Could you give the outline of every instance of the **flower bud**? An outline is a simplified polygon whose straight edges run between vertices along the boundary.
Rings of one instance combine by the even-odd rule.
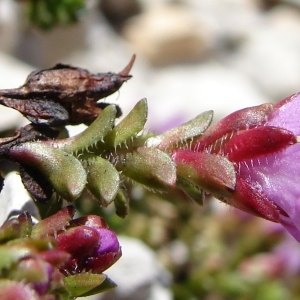
[[[71,221],[67,230],[58,234],[56,239],[58,244],[58,248],[71,254],[71,260],[60,269],[63,271],[72,274],[84,271],[90,271],[93,273],[101,273],[109,267],[121,257],[121,249],[115,233],[108,228],[107,225],[103,219],[97,216],[88,216],[86,217],[82,217]]]

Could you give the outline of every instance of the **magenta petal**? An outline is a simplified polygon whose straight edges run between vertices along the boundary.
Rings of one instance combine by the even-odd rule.
[[[291,221],[292,220],[288,220],[289,222],[286,223],[285,221],[281,221],[282,226],[299,242],[300,242],[300,231]]]
[[[192,149],[196,151],[201,151],[210,145],[212,145],[216,140],[221,138],[226,135],[230,135],[234,132],[251,128],[264,124],[268,120],[268,116],[273,112],[273,104],[263,104],[263,105],[251,107],[239,110],[227,116],[212,126],[206,131],[197,139],[194,140]]]
[[[98,230],[100,237],[100,243],[98,247],[97,248],[97,255],[101,255],[110,252],[116,252],[119,250],[120,246],[117,238],[115,233],[112,231],[106,228],[101,228],[103,229],[98,229]]]
[[[274,126],[286,129],[292,132],[296,135],[300,135],[300,123],[299,119],[300,113],[300,93],[297,93],[279,102],[275,107],[273,113],[269,116],[268,120],[265,125]]]
[[[235,135],[225,143],[224,148],[224,154],[227,155],[229,160],[235,162],[239,162],[248,159],[252,159],[262,155],[265,155],[276,152],[289,145],[296,143],[296,139],[293,133],[284,129],[268,126],[259,127],[243,131]]]
[[[300,143],[292,145],[277,153],[270,155],[260,157],[254,160],[247,160],[239,164],[239,176],[243,178],[253,185],[260,188],[268,198],[272,200],[286,215],[282,214],[280,223],[286,227],[293,236],[299,240],[300,234],[300,169]]]
[[[279,222],[280,218],[279,212],[276,206],[272,200],[271,200],[261,191],[255,185],[251,184],[243,179],[237,178],[236,188],[232,196],[226,199],[229,204],[247,212],[261,217],[275,222]]]

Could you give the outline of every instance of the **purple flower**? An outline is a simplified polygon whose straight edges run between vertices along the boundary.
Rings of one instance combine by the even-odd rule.
[[[179,149],[173,150],[172,156],[180,172],[186,166],[195,168],[193,170],[198,177],[198,185],[223,201],[242,210],[269,220],[280,223],[300,242],[300,145],[296,137],[300,135],[300,92],[287,98],[274,105],[269,104],[248,108],[235,112],[209,128],[204,134],[195,140],[189,150],[183,150]]]

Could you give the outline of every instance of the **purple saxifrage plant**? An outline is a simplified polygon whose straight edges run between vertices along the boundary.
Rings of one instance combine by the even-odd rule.
[[[214,113],[208,110],[186,123],[160,134],[142,134],[147,118],[147,99],[140,100],[128,115],[116,122],[122,111],[115,105],[105,104],[98,100],[118,90],[124,82],[130,78],[129,72],[134,60],[134,55],[128,66],[119,73],[103,73],[93,74],[85,70],[60,64],[52,68],[32,73],[23,86],[17,89],[0,91],[0,103],[18,110],[26,116],[32,123],[16,131],[14,136],[0,139],[0,159],[12,161],[17,166],[24,186],[35,201],[47,208],[53,205],[57,207],[53,214],[34,225],[29,215],[25,213],[15,219],[7,221],[0,229],[0,250],[5,254],[1,270],[0,286],[9,293],[17,290],[17,286],[24,290],[24,295],[31,292],[39,299],[66,299],[98,293],[116,286],[102,273],[121,257],[121,249],[115,233],[109,229],[104,220],[96,215],[74,218],[74,208],[56,200],[53,194],[69,202],[76,200],[87,191],[104,208],[114,203],[117,215],[124,217],[129,213],[129,198],[125,188],[128,182],[136,182],[154,191],[175,193],[202,204],[207,195],[212,195],[224,202],[249,213],[283,225],[296,239],[300,242],[299,203],[300,191],[297,184],[300,174],[298,162],[300,157],[298,137],[300,133],[300,94],[296,94],[274,105],[266,104],[237,111],[210,127]],[[58,126],[81,123],[89,125],[84,131],[72,137],[59,138]]]

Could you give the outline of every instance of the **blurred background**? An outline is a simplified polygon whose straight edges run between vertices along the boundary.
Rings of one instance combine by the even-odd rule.
[[[85,1],[85,7],[78,12],[78,22],[70,24],[54,24],[41,9],[29,18],[28,1],[0,0],[0,88],[14,88],[23,84],[30,71],[51,67],[58,62],[72,64],[94,72],[121,71],[134,53],[138,56],[131,72],[133,77],[115,94],[105,100],[120,104],[125,116],[139,99],[148,98],[149,114],[146,131],[160,132],[185,122],[206,110],[214,110],[216,120],[238,109],[268,102],[276,102],[300,90],[300,0],[292,0],[89,0]],[[184,201],[175,195],[153,194],[137,186],[130,186],[131,210],[127,219],[119,219],[110,208],[104,210],[86,195],[77,201],[77,207],[80,213],[97,213],[106,218],[111,227],[120,235],[124,254],[122,259],[106,273],[120,286],[115,291],[92,299],[153,300],[183,299],[226,300],[275,300],[300,298],[300,245],[285,233],[280,226],[239,212],[213,199],[206,200],[203,207]],[[0,126],[3,137],[27,122],[18,113],[10,109],[0,107]],[[12,198],[12,190],[5,186],[7,192]],[[41,4],[49,0],[30,1]],[[44,22],[39,22],[39,18],[44,13]],[[14,197],[24,197],[15,192]]]

